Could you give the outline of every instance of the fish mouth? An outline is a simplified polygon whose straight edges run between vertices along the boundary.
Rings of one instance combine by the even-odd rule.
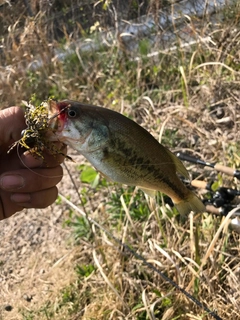
[[[59,141],[63,143],[67,143],[75,145],[77,143],[81,142],[82,138],[77,135],[74,139],[74,134],[72,134],[71,125],[69,121],[67,113],[67,109],[71,107],[71,105],[69,101],[63,101],[57,102],[53,100],[49,100],[48,102],[49,108],[49,116],[50,114],[49,122],[49,126],[51,129],[51,134],[48,138],[52,141]]]
[[[49,126],[53,131],[55,133],[59,133],[63,131],[67,118],[65,110],[70,107],[70,104],[66,102],[59,102],[59,103],[53,100],[49,100],[49,111],[50,116],[49,121]]]

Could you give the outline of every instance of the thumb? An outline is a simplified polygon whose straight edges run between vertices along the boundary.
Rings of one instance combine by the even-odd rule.
[[[21,131],[26,127],[24,116],[24,112],[22,108],[18,107],[11,107],[1,110],[0,111],[0,146],[4,146],[6,147],[10,145],[14,142],[20,139],[21,135]]]

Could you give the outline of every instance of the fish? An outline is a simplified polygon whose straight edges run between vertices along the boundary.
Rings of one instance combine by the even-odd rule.
[[[171,198],[180,215],[188,215],[191,211],[198,212],[205,212],[205,207],[202,201],[190,190],[185,185],[181,180],[178,175],[179,174],[189,180],[189,175],[187,170],[182,163],[171,151],[161,144],[145,129],[129,118],[113,110],[98,106],[83,104],[77,101],[67,100],[58,102],[51,100],[50,105],[51,112],[57,115],[51,125],[54,127],[54,134],[56,139],[71,147],[84,156],[95,168],[99,172],[112,181],[131,186],[137,186],[148,193],[159,191],[165,194]]]

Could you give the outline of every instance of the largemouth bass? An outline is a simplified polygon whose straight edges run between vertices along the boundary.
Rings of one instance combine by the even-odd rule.
[[[188,172],[182,163],[174,154],[161,144],[147,131],[132,120],[119,113],[103,107],[82,104],[78,102],[69,100],[59,102],[51,101],[50,106],[52,112],[58,113],[55,123],[55,134],[57,139],[81,153],[98,171],[115,182],[128,185],[137,186],[145,190],[154,190],[163,192],[170,197],[180,214],[187,214],[191,211],[200,212],[204,211],[205,207],[199,198],[182,183],[177,174],[178,173],[187,178],[189,178]]]

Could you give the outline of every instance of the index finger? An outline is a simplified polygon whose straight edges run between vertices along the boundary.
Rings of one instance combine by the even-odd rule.
[[[55,143],[56,147],[56,149],[60,153],[56,154],[51,154],[46,150],[44,150],[42,154],[43,158],[36,156],[35,156],[29,151],[24,152],[21,156],[21,160],[23,167],[35,168],[40,167],[49,167],[47,168],[55,167],[62,163],[65,159],[67,152],[67,148],[64,144],[60,143]]]
[[[11,107],[1,110],[0,111],[0,145],[3,146],[7,147],[11,145],[14,142],[20,139],[21,135],[21,131],[26,127],[24,116],[24,111],[22,108],[18,107]]]

